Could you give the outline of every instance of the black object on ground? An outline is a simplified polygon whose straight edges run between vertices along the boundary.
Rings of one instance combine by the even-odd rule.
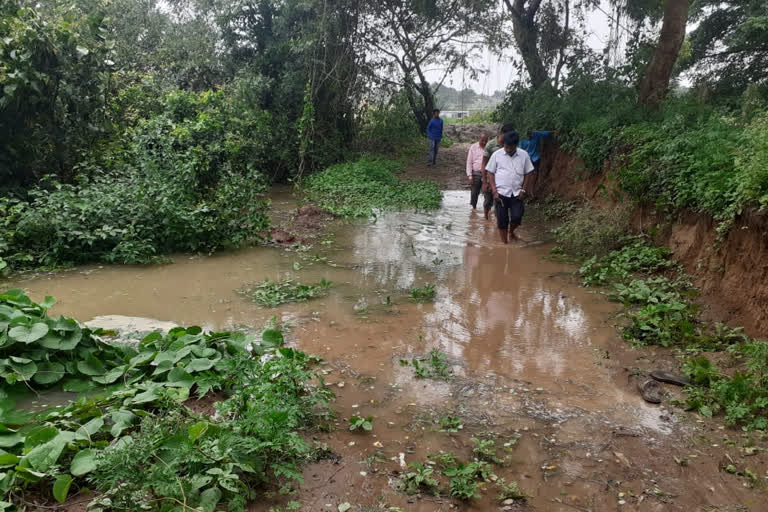
[[[683,376],[678,375],[667,371],[662,370],[658,370],[650,373],[650,377],[658,381],[679,386],[691,385],[693,383],[691,381]]]

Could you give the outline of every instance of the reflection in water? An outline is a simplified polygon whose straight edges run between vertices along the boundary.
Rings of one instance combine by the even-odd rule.
[[[562,285],[549,277],[553,264],[542,261],[540,249],[527,248],[522,244],[498,245],[492,236],[489,241],[488,224],[475,216],[466,226],[466,232],[456,236],[464,241],[460,264],[446,286],[442,286],[440,297],[433,312],[424,317],[428,340],[443,347],[452,357],[462,358],[478,369],[530,378],[535,376],[562,377],[567,370],[566,362],[577,352],[589,361],[589,323],[582,307],[562,294]],[[449,195],[446,199],[446,208],[459,207]],[[524,238],[536,237],[536,232],[521,230]]]

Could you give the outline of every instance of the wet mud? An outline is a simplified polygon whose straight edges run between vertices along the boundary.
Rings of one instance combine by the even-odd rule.
[[[340,504],[349,503],[356,512],[400,507],[404,511],[491,510],[587,511],[764,510],[766,464],[760,436],[729,429],[712,420],[703,421],[670,404],[680,389],[664,384],[667,396],[659,406],[644,403],[635,383],[641,373],[656,368],[674,369],[674,356],[657,350],[631,348],[620,340],[614,325],[619,308],[597,290],[582,289],[572,277],[573,268],[546,258],[550,247],[546,228],[525,224],[519,231],[522,241],[503,246],[498,241],[494,225],[469,208],[467,191],[446,191],[439,212],[383,214],[369,221],[333,221],[311,247],[302,244],[296,249],[261,247],[207,256],[177,256],[173,265],[83,267],[52,275],[31,275],[3,285],[25,288],[35,300],[51,294],[59,300],[54,312],[125,330],[181,324],[216,329],[263,326],[274,315],[288,327],[288,343],[324,358],[325,380],[336,392],[337,431],[307,434],[336,455],[306,466],[303,482],[291,496],[274,496],[252,506],[252,511],[265,511],[294,499],[305,511],[337,511]],[[405,464],[426,461],[427,455],[450,450],[464,461],[472,458],[472,437],[495,440],[500,463],[491,466],[498,477],[517,482],[529,499],[499,502],[497,485],[487,482],[480,498],[467,502],[426,494],[408,496],[396,489]],[[281,277],[311,284],[323,278],[334,282],[328,296],[306,303],[262,309],[236,293],[248,283]],[[446,380],[416,379],[413,368],[400,362],[427,355],[433,348],[445,352],[453,377]],[[410,300],[410,288],[434,282],[437,292],[435,302],[421,305]],[[349,416],[374,417],[372,433],[349,432]],[[296,207],[291,198],[278,196],[274,202],[277,217]],[[439,421],[448,416],[460,418],[462,429],[447,433]],[[462,168],[448,163],[430,170],[435,174],[462,173]],[[728,465],[755,473],[755,481],[722,470]],[[464,148],[459,145],[445,162],[459,162]]]

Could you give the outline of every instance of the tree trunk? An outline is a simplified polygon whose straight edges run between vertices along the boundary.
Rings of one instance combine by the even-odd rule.
[[[521,17],[513,16],[513,30],[515,41],[520,52],[531,82],[532,88],[537,89],[543,85],[548,83],[549,79],[548,74],[538,51],[538,34],[532,17],[526,16]]]
[[[570,39],[569,29],[570,17],[570,0],[564,0],[565,17],[565,21],[563,33],[563,38],[559,52],[558,63],[557,63],[554,81],[554,89],[559,90],[560,79],[562,68],[565,62],[565,51]]]
[[[426,134],[426,129],[432,113],[427,114],[426,109],[426,103],[422,97],[421,101],[415,96],[417,95],[422,96],[421,92],[411,78],[407,77],[403,88],[411,110],[422,134]]]
[[[638,104],[653,108],[657,108],[666,95],[673,69],[678,57],[685,35],[689,6],[689,0],[666,0],[662,28],[657,46],[639,89]]]

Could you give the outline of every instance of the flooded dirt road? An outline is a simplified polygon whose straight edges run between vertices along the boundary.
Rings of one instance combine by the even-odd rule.
[[[274,497],[252,507],[260,512],[294,499],[307,511],[337,511],[340,504],[351,503],[353,511],[371,511],[399,507],[405,511],[488,510],[594,511],[615,510],[765,510],[763,492],[766,467],[762,451],[743,448],[763,441],[698,419],[671,406],[649,406],[638,396],[633,373],[670,361],[652,351],[627,348],[612,325],[618,308],[597,291],[580,288],[571,275],[574,268],[544,259],[550,249],[544,228],[526,224],[520,231],[522,242],[501,246],[494,226],[468,207],[468,191],[447,191],[438,213],[385,213],[367,221],[334,223],[314,244],[289,250],[265,247],[207,256],[178,256],[173,264],[153,266],[85,267],[51,275],[28,276],[4,285],[26,288],[35,300],[49,294],[60,300],[53,312],[128,330],[145,330],[148,320],[221,329],[245,326],[259,328],[275,316],[289,327],[288,342],[325,359],[326,381],[337,393],[338,430],[313,436],[341,457],[310,464],[304,472],[305,481],[292,496]],[[404,463],[425,461],[428,455],[450,450],[464,461],[472,457],[471,437],[495,440],[499,462],[492,467],[497,476],[518,483],[529,499],[497,501],[497,485],[488,481],[481,498],[465,502],[427,495],[409,496],[395,489]],[[263,309],[236,293],[248,283],[281,277],[310,284],[324,278],[333,282],[329,296],[302,304]],[[413,368],[400,362],[428,354],[434,348],[445,353],[455,377],[447,380],[416,379]],[[432,304],[412,303],[409,289],[434,283],[438,295]],[[372,433],[349,433],[346,418],[374,416]],[[277,217],[295,205],[285,189],[276,196]],[[756,482],[720,470],[729,463],[757,474]],[[463,428],[446,433],[441,418],[457,417]]]

